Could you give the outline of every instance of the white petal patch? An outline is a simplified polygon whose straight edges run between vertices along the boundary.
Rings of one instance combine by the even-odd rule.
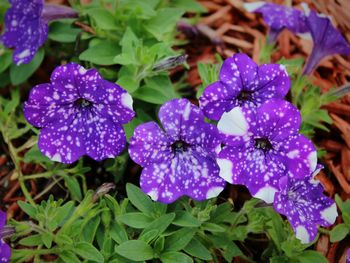
[[[128,93],[123,93],[121,97],[121,101],[123,105],[124,106],[132,110],[133,110],[133,100],[130,94]]]
[[[236,107],[229,112],[225,112],[222,116],[218,123],[218,129],[225,134],[229,135],[242,136],[246,134],[249,128],[248,124],[240,107]]]
[[[52,161],[61,162],[61,155],[57,153],[51,158]]]
[[[18,58],[21,59],[23,59],[29,56],[30,54],[30,50],[28,49],[26,49],[23,51],[19,54],[18,53]]]
[[[310,169],[310,171],[312,174],[315,170],[317,165],[317,153],[316,151],[312,151],[308,156],[309,157],[307,157]]]
[[[220,168],[220,171],[219,176],[229,183],[233,183],[233,176],[232,171],[233,165],[231,161],[226,159],[217,159],[217,162]]]
[[[248,12],[253,12],[261,7],[267,3],[262,1],[261,2],[245,3],[244,2],[243,6]]]
[[[189,101],[186,105],[186,106],[183,112],[183,117],[185,121],[189,120],[190,112],[191,114],[191,104]]]
[[[147,193],[151,198],[152,200],[157,201],[158,199],[158,193],[157,189],[155,189],[151,190],[151,191]]]
[[[321,217],[329,223],[332,224],[334,223],[338,215],[336,204],[334,203],[329,207],[321,211]]]
[[[305,244],[310,242],[310,237],[305,227],[300,225],[296,228],[296,237],[301,240],[302,243]]]
[[[260,199],[261,199],[267,203],[269,204],[274,202],[274,196],[277,191],[278,190],[273,187],[269,186],[266,186],[262,188],[253,196]]]
[[[206,195],[206,198],[209,199],[215,197],[216,197],[221,193],[224,188],[222,187],[213,187],[209,189]]]

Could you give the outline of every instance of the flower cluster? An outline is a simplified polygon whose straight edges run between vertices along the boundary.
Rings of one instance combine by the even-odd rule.
[[[125,148],[126,140],[122,125],[130,121],[135,114],[132,108],[132,98],[126,91],[116,84],[102,79],[99,73],[94,69],[87,70],[75,63],[71,63],[57,67],[51,76],[51,83],[37,85],[31,90],[29,98],[24,107],[24,114],[29,123],[42,129],[39,138],[38,146],[41,152],[52,160],[64,163],[73,163],[84,154],[88,155],[96,160],[100,160],[118,155]]]
[[[181,196],[186,195],[196,200],[202,200],[215,197],[224,189],[225,181],[219,177],[219,167],[216,161],[216,149],[220,146],[221,142],[218,130],[215,126],[204,122],[204,116],[200,109],[192,104],[187,99],[174,99],[164,104],[159,111],[159,118],[162,124],[164,131],[154,122],[150,122],[139,125],[136,129],[133,136],[130,141],[129,152],[132,159],[144,168],[141,175],[140,184],[143,191],[152,197],[152,199],[166,203],[171,203]]]
[[[4,230],[6,223],[6,213],[0,210],[0,262],[2,263],[6,263],[10,262],[11,251],[9,246],[4,242],[3,238],[7,235],[5,229]]]
[[[263,2],[247,3],[245,6],[248,11],[262,14],[265,22],[270,28],[270,40],[275,41],[279,33],[285,28],[289,29],[294,33],[306,36],[311,35],[314,44],[312,52],[303,70],[303,74],[307,75],[312,73],[322,59],[327,56],[337,54],[346,55],[350,54],[350,45],[336,28],[332,24],[330,19],[305,7],[306,11],[302,12],[299,10],[275,4]]]
[[[23,63],[29,63],[33,58],[40,46],[44,44],[48,36],[48,22],[55,19],[75,17],[77,16],[76,12],[70,8],[56,5],[44,4],[44,0],[9,0],[12,6],[7,10],[5,17],[5,25],[6,29],[4,34],[0,37],[5,46],[9,48],[15,48],[13,59],[16,64],[19,65]]]
[[[253,196],[273,204],[276,210],[287,216],[297,235],[304,242],[308,242],[314,239],[317,232],[317,224],[325,226],[333,223],[337,214],[334,202],[330,198],[323,196],[323,189],[321,185],[312,184],[310,175],[314,172],[317,166],[317,155],[316,150],[311,141],[299,133],[299,128],[301,124],[301,117],[297,108],[283,99],[290,87],[289,77],[282,66],[272,64],[258,66],[245,55],[237,54],[223,62],[220,74],[219,81],[208,86],[200,99],[201,107],[208,118],[219,121],[217,126],[222,136],[222,141],[224,145],[218,155],[217,161],[220,168],[219,175],[229,183],[245,185]]]

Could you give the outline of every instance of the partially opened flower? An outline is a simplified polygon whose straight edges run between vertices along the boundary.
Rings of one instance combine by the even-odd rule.
[[[313,40],[313,49],[311,54],[308,59],[306,64],[303,70],[303,74],[307,75],[312,73],[322,59],[327,56],[337,54],[346,55],[350,54],[350,45],[342,35],[332,24],[329,18],[318,14],[311,10],[309,15],[307,18],[307,24]]]
[[[273,206],[276,211],[286,216],[295,231],[296,237],[302,241],[302,243],[308,243],[314,240],[318,231],[318,226],[322,226],[326,227],[331,225],[335,222],[337,215],[337,209],[334,200],[328,197],[323,194],[324,188],[320,183],[312,178],[312,176],[307,176],[303,179],[295,179],[291,178],[286,175],[279,180],[279,189],[275,194]]]
[[[31,91],[29,98],[24,107],[24,114],[29,123],[41,129],[38,145],[41,152],[52,160],[64,163],[72,163],[85,154],[96,160],[114,157],[122,151],[126,143],[125,134],[122,125],[130,121],[135,114],[132,108],[132,98],[126,91],[116,84],[103,79],[95,69],[85,70],[81,65],[70,63],[63,66],[57,67],[51,76],[51,83],[37,85]]]
[[[216,162],[216,154],[215,149],[220,146],[220,136],[215,126],[204,122],[204,116],[200,109],[185,99],[175,99],[166,103],[160,108],[159,115],[164,131],[154,122],[150,122],[140,125],[136,128],[133,136],[130,141],[129,152],[132,159],[144,168],[142,172],[140,181],[141,189],[155,200],[166,203],[170,203],[182,196],[186,195],[196,200],[202,200],[217,196],[223,189],[225,185],[225,181],[219,177],[219,167]]]
[[[4,242],[3,238],[7,236],[7,234],[5,233],[6,217],[6,213],[0,210],[0,262],[2,263],[6,263],[10,262],[11,252],[10,247]]]
[[[9,48],[14,48],[13,60],[17,65],[30,62],[36,53],[40,46],[42,46],[48,37],[48,22],[55,19],[74,17],[77,17],[77,13],[70,8],[56,5],[44,4],[44,0],[9,0],[12,6],[7,10],[5,17],[5,32],[2,36],[1,39],[5,46]]]
[[[225,146],[219,154],[218,163],[220,167],[220,176],[228,182],[235,184],[241,184],[247,186],[252,195],[263,200],[268,203],[272,203],[274,194],[278,189],[278,183],[281,177],[288,173],[294,178],[302,178],[316,169],[317,157],[316,151],[311,141],[299,133],[299,127],[301,123],[301,117],[299,112],[293,105],[286,101],[279,99],[271,99],[260,106],[256,112],[245,108],[237,107],[227,113],[224,113],[218,124],[218,129],[223,133]]]
[[[290,87],[290,79],[284,67],[278,64],[264,64],[259,66],[250,58],[246,54],[238,53],[225,60],[220,71],[219,81],[215,82],[207,87],[200,98],[200,105],[205,115],[210,119],[215,120],[219,120],[223,113],[229,111],[238,106],[249,109],[253,109],[259,106],[267,100],[273,98],[284,98]]]
[[[275,42],[280,32],[286,28],[294,33],[304,33],[308,32],[308,28],[306,24],[306,18],[303,12],[297,9],[284,6],[272,3],[262,2],[256,2],[252,3],[245,3],[244,6],[248,12],[261,13],[266,24],[270,27],[269,36],[269,42]]]

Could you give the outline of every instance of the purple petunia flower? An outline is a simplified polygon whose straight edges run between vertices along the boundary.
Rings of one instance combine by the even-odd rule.
[[[122,151],[126,143],[125,134],[122,125],[130,121],[135,114],[132,108],[132,98],[126,91],[116,84],[103,79],[95,69],[85,70],[81,65],[70,63],[66,65],[57,67],[51,75],[51,83],[38,85],[32,89],[29,98],[24,107],[24,114],[29,123],[42,129],[39,138],[38,146],[43,154],[55,161],[66,163],[72,163],[85,154],[96,160],[114,157]]]
[[[174,99],[161,106],[159,113],[159,117],[165,132],[154,122],[150,122],[140,125],[136,128],[133,136],[130,141],[129,152],[132,159],[144,168],[142,172],[140,181],[141,189],[150,196],[154,200],[166,203],[171,203],[181,196],[186,195],[196,200],[203,200],[217,196],[224,189],[225,181],[219,175],[219,167],[215,160],[216,156],[215,150],[220,146],[220,136],[215,126],[204,122],[204,116],[200,109],[192,104],[186,99]]]
[[[274,194],[277,191],[279,179],[288,173],[295,178],[302,178],[316,169],[317,157],[316,151],[312,143],[304,136],[298,133],[301,122],[301,117],[299,112],[293,105],[286,101],[279,99],[271,99],[263,104],[255,111],[241,107],[237,107],[227,113],[224,113],[218,124],[218,128],[224,136],[223,140],[226,145],[219,154],[218,161],[220,168],[220,176],[228,182],[235,184],[241,184],[247,186],[252,195],[263,200],[268,203],[272,203]]]
[[[306,22],[306,18],[304,14],[299,10],[281,5],[276,4],[272,3],[260,2],[256,2],[252,3],[245,3],[244,6],[248,12],[261,13],[266,24],[270,27],[269,38],[269,42],[275,42],[277,38],[279,33],[285,28],[295,33],[304,33],[308,32],[308,28]]]
[[[295,231],[296,237],[302,241],[302,243],[308,243],[314,240],[318,231],[318,225],[325,226],[330,226],[335,222],[337,215],[337,209],[334,200],[328,197],[323,194],[324,188],[319,182],[313,179],[313,176],[307,176],[303,179],[298,179],[298,180],[291,178],[286,175],[279,180],[279,191],[276,192],[273,205],[275,210],[281,214],[285,215]],[[316,174],[321,169],[317,169]]]
[[[336,28],[332,24],[329,18],[322,16],[311,10],[307,18],[307,24],[312,37],[314,46],[312,52],[307,61],[305,65],[303,70],[303,74],[310,75],[317,66],[322,59],[327,56],[337,54],[346,55],[350,54],[350,45]]]
[[[274,64],[264,64],[259,66],[250,58],[246,54],[238,53],[225,60],[220,71],[219,81],[215,82],[207,87],[199,100],[201,108],[206,116],[210,119],[215,120],[219,120],[223,113],[229,111],[238,106],[249,109],[255,108],[259,106],[267,100],[273,98],[284,98],[290,87],[290,79],[285,69],[282,65]]]
[[[346,263],[350,263],[350,247],[347,251],[347,254]]]
[[[0,261],[1,263],[5,263],[10,262],[11,252],[10,248],[3,240],[4,235],[3,232],[5,233],[4,228],[6,224],[6,213],[0,210]]]
[[[19,65],[23,63],[29,63],[33,58],[40,46],[42,46],[48,37],[48,22],[55,19],[66,18],[72,18],[77,17],[77,13],[73,9],[63,6],[44,4],[44,0],[8,0],[12,5],[6,13],[5,18],[5,25],[6,29],[4,34],[2,35],[1,39],[5,46],[9,48],[15,48],[13,59],[16,64]]]

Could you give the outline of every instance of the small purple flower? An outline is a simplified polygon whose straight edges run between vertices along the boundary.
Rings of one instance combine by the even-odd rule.
[[[246,185],[252,195],[263,200],[268,203],[272,203],[274,194],[277,191],[279,179],[288,173],[295,178],[301,178],[315,170],[317,161],[317,154],[312,142],[298,132],[301,121],[301,117],[299,112],[293,105],[286,101],[279,99],[271,99],[263,104],[255,111],[241,107],[237,107],[227,113],[224,113],[218,124],[218,128],[225,138],[223,140],[226,145],[219,154],[218,161],[220,168],[220,176],[230,183]]]
[[[255,108],[259,106],[267,100],[273,98],[284,98],[290,87],[290,79],[285,69],[282,65],[274,64],[264,64],[259,66],[250,58],[246,54],[238,53],[225,60],[220,71],[219,81],[213,83],[206,88],[203,94],[200,98],[200,105],[205,115],[210,119],[215,120],[219,120],[223,113],[229,111],[238,106],[249,109]]]
[[[286,28],[294,33],[304,33],[308,32],[308,28],[306,24],[306,18],[304,14],[299,10],[281,5],[276,4],[272,3],[260,2],[256,2],[252,3],[245,3],[244,6],[248,12],[261,13],[266,24],[270,27],[269,38],[269,42],[275,42],[280,32]]]
[[[281,214],[285,215],[292,226],[296,235],[296,237],[302,241],[302,243],[308,243],[314,240],[318,231],[318,225],[324,226],[324,227],[332,225],[335,221],[337,216],[337,209],[334,200],[328,197],[323,194],[324,189],[322,185],[311,176],[307,176],[303,179],[295,179],[291,178],[286,175],[279,180],[279,190],[276,192],[273,205],[275,210]],[[315,174],[321,169],[317,169]]]
[[[42,128],[39,138],[38,146],[43,154],[55,161],[66,163],[72,163],[85,154],[96,160],[115,157],[122,151],[126,143],[125,134],[122,125],[130,121],[135,114],[132,108],[132,98],[126,91],[116,84],[103,79],[95,69],[85,70],[81,65],[70,63],[63,66],[57,67],[51,75],[51,83],[37,85],[31,90],[29,98],[24,107],[24,115],[28,122],[34,126]]]
[[[305,65],[303,70],[303,74],[308,75],[314,70],[322,59],[327,56],[337,54],[346,55],[350,54],[350,45],[337,29],[333,26],[329,18],[322,16],[311,10],[307,18],[307,24],[312,37],[314,46],[312,52],[307,61]]]
[[[0,262],[2,263],[6,263],[10,262],[11,252],[10,248],[3,240],[3,236],[4,228],[6,224],[6,213],[0,210]]]
[[[350,247],[347,251],[347,254],[346,263],[350,263]]]
[[[186,99],[174,99],[164,104],[160,109],[159,115],[164,131],[154,122],[150,122],[140,125],[136,128],[133,136],[130,141],[129,152],[132,159],[144,168],[142,172],[140,181],[141,189],[146,193],[154,200],[166,203],[170,203],[182,196],[186,195],[196,200],[202,200],[215,197],[224,189],[225,181],[219,177],[219,167],[215,160],[216,156],[216,150],[221,143],[219,134],[215,126],[204,122],[204,116],[200,109],[192,104]]]
[[[5,46],[9,48],[15,48],[13,59],[16,64],[19,65],[23,63],[29,63],[33,58],[40,46],[42,46],[48,37],[48,22],[55,19],[74,17],[77,17],[76,12],[70,8],[56,5],[44,4],[44,0],[8,0],[12,5],[6,13],[5,18],[5,25],[6,29],[4,34],[2,35],[1,39]]]

